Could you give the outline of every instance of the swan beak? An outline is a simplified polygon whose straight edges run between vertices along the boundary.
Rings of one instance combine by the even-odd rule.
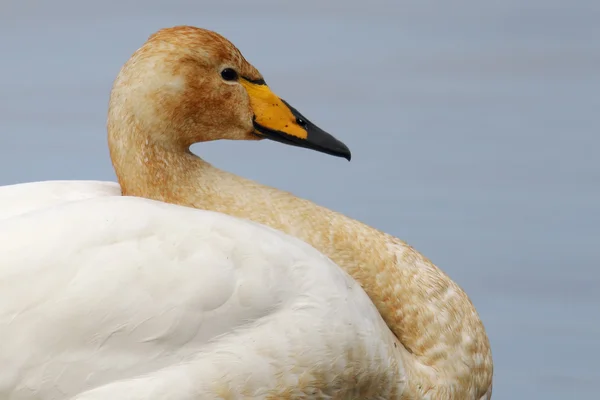
[[[293,146],[303,147],[335,156],[342,157],[350,161],[351,153],[346,145],[308,120],[297,110],[273,93],[263,80],[253,80],[241,78],[240,83],[244,86],[248,93],[254,114],[254,123],[255,134],[260,137],[269,139]]]

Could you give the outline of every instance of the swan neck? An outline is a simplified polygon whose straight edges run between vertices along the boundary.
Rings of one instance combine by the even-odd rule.
[[[108,137],[111,160],[121,188],[123,195],[127,195],[150,198],[156,200],[168,201],[168,195],[174,187],[185,184],[189,177],[199,174],[201,169],[208,164],[198,157],[192,154],[187,145],[157,140],[154,138],[162,136],[168,137],[170,133],[164,132],[160,135],[148,134],[133,126],[121,126],[109,123]]]

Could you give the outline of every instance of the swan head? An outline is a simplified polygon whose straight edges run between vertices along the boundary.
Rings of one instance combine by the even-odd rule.
[[[236,140],[251,140],[270,139],[286,144],[302,147],[351,160],[351,153],[347,146],[314,124],[293,107],[273,93],[258,70],[248,62],[234,45],[222,36],[209,30],[186,26],[180,26],[161,30],[153,34],[122,68],[113,86],[109,108],[109,140],[120,142],[133,132],[144,132],[146,141],[152,141],[163,146],[187,148],[194,143],[221,139]],[[124,129],[118,124],[126,124],[130,129]]]

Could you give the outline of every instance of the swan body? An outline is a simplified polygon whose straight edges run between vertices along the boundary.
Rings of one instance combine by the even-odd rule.
[[[256,398],[303,398],[468,399],[491,399],[493,365],[488,338],[480,318],[465,292],[435,265],[403,241],[314,203],[215,168],[189,151],[190,144],[214,140],[272,140],[350,159],[350,150],[271,92],[263,77],[228,40],[213,32],[193,27],[174,27],[157,32],[122,66],[111,91],[107,124],[110,155],[120,184],[101,182],[47,182],[9,187],[0,192],[0,205],[7,203],[0,226],[17,250],[8,250],[13,267],[6,267],[8,287],[23,281],[34,287],[56,284],[51,292],[65,301],[48,303],[44,316],[53,339],[31,351],[31,357],[81,357],[87,360],[76,370],[88,373],[61,381],[84,399],[119,398],[238,398],[252,392]],[[33,358],[26,358],[1,390],[14,390],[15,378],[25,386],[42,387],[49,378],[34,368]],[[247,308],[217,308],[236,296],[235,286],[249,288],[252,301]],[[98,312],[85,313],[67,290],[77,284]],[[19,302],[36,302],[23,291],[1,323],[17,325]],[[63,246],[49,232],[60,226],[69,245],[74,258],[66,257]],[[45,244],[45,256],[34,258],[27,246],[32,237]],[[175,304],[195,304],[198,310],[180,314],[167,314]],[[152,279],[171,286],[151,286],[161,295],[147,296]],[[58,332],[68,331],[74,342],[58,342]],[[283,254],[309,257],[298,266]],[[29,335],[20,345],[37,345],[37,337]],[[53,398],[52,385],[36,392]],[[254,248],[244,257],[236,257],[237,249]],[[211,258],[213,265],[186,262]],[[36,231],[36,221],[44,221],[44,230]],[[316,302],[312,308],[301,306],[308,299]],[[213,286],[205,281],[213,276],[220,281]],[[192,280],[192,269],[204,279]],[[26,391],[12,397],[27,400]],[[114,316],[114,325],[102,325]],[[329,342],[341,344],[332,350]],[[256,286],[240,285],[247,280]],[[133,330],[118,330],[123,325]]]
[[[280,398],[288,396],[371,396],[381,398],[401,390],[396,362],[380,332],[388,328],[360,286],[322,254],[301,241],[267,227],[214,212],[197,210],[139,198],[115,196],[98,196],[40,208],[0,221],[0,258],[3,262],[0,271],[0,361],[4,368],[0,378],[0,398],[7,399],[96,399],[180,399],[228,397]],[[32,249],[31,235],[34,231],[36,240]]]

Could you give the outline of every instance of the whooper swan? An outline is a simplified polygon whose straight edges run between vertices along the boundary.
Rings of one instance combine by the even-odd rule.
[[[158,31],[125,63],[114,84],[109,104],[108,131],[110,153],[120,186],[104,182],[44,182],[0,188],[2,251],[0,325],[1,366],[0,395],[11,399],[64,398],[99,385],[98,389],[83,393],[77,399],[175,399],[254,396],[260,398],[287,398],[490,399],[493,367],[490,346],[479,316],[464,291],[426,258],[400,240],[347,217],[286,193],[217,169],[188,151],[191,144],[219,139],[252,140],[266,138],[350,159],[349,148],[317,127],[270,91],[261,75],[228,40],[213,32],[193,27],[175,27]],[[290,234],[313,246],[355,279],[350,281],[335,265],[308,246],[278,232],[231,217],[245,218]]]

